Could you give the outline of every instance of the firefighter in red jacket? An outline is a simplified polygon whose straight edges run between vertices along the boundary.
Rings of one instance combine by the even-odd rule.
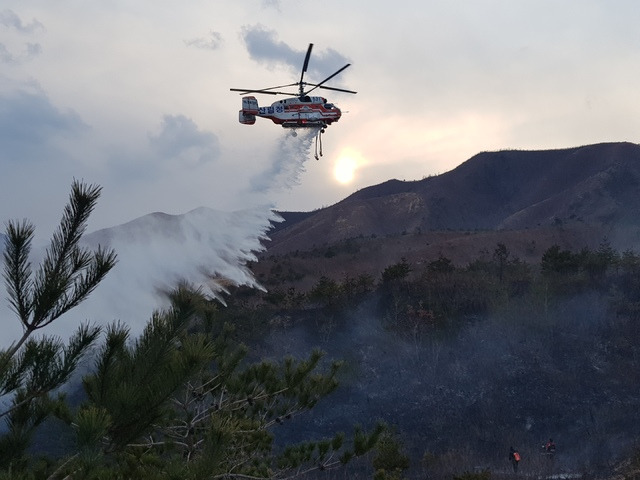
[[[519,461],[521,460],[521,457],[518,451],[511,446],[510,448],[509,455],[509,460],[512,462],[514,473],[517,473]]]

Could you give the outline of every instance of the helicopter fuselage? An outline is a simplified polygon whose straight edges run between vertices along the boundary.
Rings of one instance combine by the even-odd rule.
[[[255,97],[251,96],[243,97],[242,102],[242,108],[239,112],[239,123],[250,125],[254,124],[256,117],[266,118],[285,128],[302,128],[325,127],[339,120],[341,113],[340,109],[333,104],[328,102],[324,97],[303,95],[299,97],[290,97],[275,102],[270,106],[260,107]]]

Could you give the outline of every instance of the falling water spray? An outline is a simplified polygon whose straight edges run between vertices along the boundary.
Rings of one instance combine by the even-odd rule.
[[[299,184],[300,175],[304,172],[304,163],[310,156],[310,152],[315,138],[320,132],[319,128],[302,129],[285,131],[280,138],[277,147],[270,157],[270,167],[251,179],[251,186],[254,192],[263,193],[283,189],[291,188]]]
[[[128,325],[134,335],[141,332],[153,311],[169,306],[165,293],[182,281],[194,286],[223,303],[228,287],[241,285],[262,289],[247,267],[248,262],[256,260],[256,253],[264,250],[264,241],[273,223],[283,220],[274,212],[273,205],[267,199],[269,193],[297,185],[318,129],[305,129],[292,136],[290,131],[283,132],[274,151],[270,156],[270,167],[252,179],[252,191],[254,207],[232,212],[222,212],[202,207],[182,215],[150,214],[122,225],[88,234],[83,240],[90,246],[111,246],[119,256],[117,265],[87,300],[52,324],[46,333],[59,335],[65,339],[83,320],[105,325],[115,321],[121,321]],[[14,331],[7,331],[4,337],[7,344],[19,333],[19,323],[16,318]],[[32,264],[38,265],[44,253],[43,249],[33,257]],[[10,311],[0,313],[10,319]]]

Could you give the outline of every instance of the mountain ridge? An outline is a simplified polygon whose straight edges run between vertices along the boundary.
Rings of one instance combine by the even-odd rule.
[[[391,180],[359,190],[336,204],[307,214],[294,216],[281,211],[286,221],[270,233],[269,252],[276,253],[307,249],[324,241],[329,244],[359,236],[399,235],[410,232],[448,230],[484,231],[521,230],[562,225],[566,228],[584,225],[595,226],[614,239],[628,234],[624,229],[638,230],[640,220],[633,212],[640,210],[640,146],[625,141],[552,150],[509,150],[479,153],[449,172],[415,181]]]

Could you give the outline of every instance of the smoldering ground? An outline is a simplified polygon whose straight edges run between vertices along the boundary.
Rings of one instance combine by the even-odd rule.
[[[309,413],[297,417],[284,427],[286,440],[326,435],[354,424],[369,426],[378,418],[397,430],[412,458],[412,473],[419,478],[424,458],[445,458],[453,452],[458,460],[453,469],[491,468],[495,473],[510,468],[507,459],[508,447],[515,444],[523,455],[522,473],[539,474],[541,469],[551,469],[555,472],[591,472],[607,468],[626,454],[633,445],[640,422],[640,396],[637,392],[639,345],[627,345],[632,353],[614,348],[621,336],[634,335],[635,329],[615,320],[598,294],[589,294],[559,303],[542,315],[522,305],[496,316],[467,318],[449,329],[417,328],[398,333],[373,300],[361,305],[353,314],[343,317],[306,314],[273,331],[265,341],[262,354],[302,356],[315,346],[325,350],[328,358],[345,360],[340,387]],[[559,448],[552,465],[540,449],[549,437],[554,438]]]

